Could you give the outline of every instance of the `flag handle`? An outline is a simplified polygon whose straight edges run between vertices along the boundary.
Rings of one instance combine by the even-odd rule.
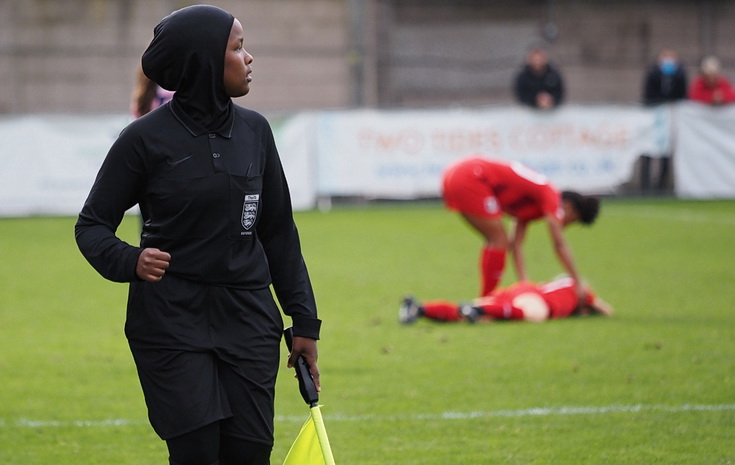
[[[311,415],[316,431],[323,457],[326,465],[335,465],[335,464],[326,430],[319,406],[317,405],[310,408]]]
[[[314,407],[318,405],[319,396],[313,378],[309,369],[309,366],[303,356],[298,356],[295,367],[301,395],[304,400],[310,407]],[[284,337],[289,353],[293,348],[293,327],[289,327],[284,330]]]
[[[324,461],[324,465],[335,465],[335,464],[326,430],[318,402],[319,398],[314,381],[307,363],[303,356],[299,356],[296,361],[295,370],[299,384],[299,388],[301,395],[304,400],[310,407],[310,418],[314,427]],[[293,351],[293,329],[290,327],[284,330],[284,338],[289,351]]]

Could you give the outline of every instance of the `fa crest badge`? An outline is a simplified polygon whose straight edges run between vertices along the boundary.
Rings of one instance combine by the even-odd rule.
[[[243,207],[241,218],[241,224],[245,230],[250,230],[255,223],[257,216],[258,207],[259,199],[259,194],[246,194],[244,198],[244,202]]]

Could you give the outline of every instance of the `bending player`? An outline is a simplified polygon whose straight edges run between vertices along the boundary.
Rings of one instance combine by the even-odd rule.
[[[438,321],[451,322],[464,320],[469,322],[503,320],[521,320],[535,322],[541,322],[546,320],[585,315],[611,315],[613,311],[612,307],[594,294],[589,286],[583,284],[585,295],[581,303],[578,297],[575,281],[568,276],[545,283],[520,282],[505,288],[499,288],[487,296],[476,298],[469,305],[440,300],[421,303],[411,297],[404,298],[399,310],[399,321],[404,324],[410,324],[423,317]]]
[[[572,254],[563,234],[563,228],[577,221],[590,226],[595,220],[599,211],[599,199],[568,191],[560,193],[552,186],[546,177],[519,163],[487,159],[475,156],[457,162],[447,168],[443,175],[443,197],[447,208],[459,212],[472,228],[481,234],[485,240],[480,259],[482,282],[481,296],[488,295],[496,287],[502,276],[505,266],[507,249],[512,252],[519,282],[528,280],[522,253],[522,247],[530,221],[543,219],[547,224],[555,252],[565,271],[576,282],[577,292],[581,297],[583,292]],[[510,238],[506,231],[502,219],[503,212],[515,219],[515,226]]]

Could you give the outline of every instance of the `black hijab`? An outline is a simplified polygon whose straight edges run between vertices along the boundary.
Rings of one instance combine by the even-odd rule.
[[[142,67],[145,74],[164,89],[176,91],[172,103],[176,114],[180,109],[189,117],[208,130],[217,130],[228,124],[233,116],[232,103],[224,88],[224,60],[227,44],[234,19],[231,14],[219,8],[208,5],[194,5],[175,11],[163,19],[154,29],[154,37],[142,57]]]

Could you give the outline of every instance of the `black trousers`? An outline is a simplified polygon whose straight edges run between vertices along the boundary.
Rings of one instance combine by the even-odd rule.
[[[167,444],[169,451],[169,461],[171,465],[270,465],[271,447],[266,445],[225,436],[221,436],[220,423],[214,423],[178,437],[167,440]]]
[[[642,193],[647,193],[654,190],[660,193],[666,190],[670,166],[670,156],[661,156],[655,161],[650,155],[645,154],[641,156],[640,171],[640,185]],[[652,166],[656,162],[659,166],[658,174],[652,174]]]

